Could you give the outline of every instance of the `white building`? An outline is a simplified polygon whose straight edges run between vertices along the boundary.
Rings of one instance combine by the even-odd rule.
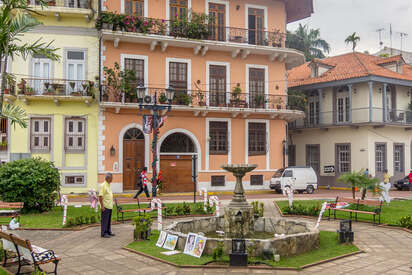
[[[289,126],[289,165],[311,165],[319,175],[321,185],[344,186],[336,181],[337,177],[345,172],[356,171],[368,168],[371,175],[381,177],[386,168],[395,180],[407,175],[411,167],[412,117],[411,105],[412,82],[412,66],[406,64],[401,55],[385,58],[355,52],[320,60],[316,60],[302,65],[293,69],[288,72],[289,91],[300,91],[304,95],[306,118],[295,122]]]

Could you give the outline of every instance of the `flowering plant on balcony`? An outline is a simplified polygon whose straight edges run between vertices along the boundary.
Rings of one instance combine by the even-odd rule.
[[[213,18],[209,17],[203,13],[198,13],[192,12],[190,18],[186,17],[180,18],[176,18],[171,21],[170,34],[171,36],[195,39],[206,39],[210,36],[211,32],[209,29],[207,22],[212,25]]]
[[[110,95],[113,96],[115,101],[120,101],[123,95],[124,95],[129,99],[133,98],[137,98],[136,91],[137,83],[136,75],[134,71],[125,69],[124,71],[120,70],[120,65],[115,61],[114,68],[110,68],[106,67],[103,68],[105,76],[106,82],[106,86],[110,91]]]

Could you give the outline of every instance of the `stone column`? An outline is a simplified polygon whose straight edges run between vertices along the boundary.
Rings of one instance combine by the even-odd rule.
[[[349,84],[348,86],[349,90],[348,94],[349,98],[349,121],[351,124],[352,120],[352,84]]]
[[[372,110],[373,104],[372,100],[373,98],[373,82],[371,81],[367,84],[369,84],[369,122],[372,122],[373,118],[373,114]]]
[[[383,93],[382,91],[383,97],[383,122],[386,122],[387,120],[387,83],[384,83],[383,88]]]

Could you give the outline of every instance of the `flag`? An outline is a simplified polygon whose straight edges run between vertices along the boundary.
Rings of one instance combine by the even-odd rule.
[[[143,132],[146,134],[151,134],[152,132],[152,127],[153,125],[152,120],[152,116],[148,115],[143,115]]]
[[[167,117],[168,116],[160,116],[158,119],[157,127],[159,128],[162,127]]]

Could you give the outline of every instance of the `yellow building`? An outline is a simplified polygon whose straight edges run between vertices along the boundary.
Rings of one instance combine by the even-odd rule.
[[[61,174],[62,190],[65,194],[71,192],[80,193],[97,187],[97,135],[99,106],[96,98],[98,94],[99,57],[99,42],[95,26],[95,21],[97,10],[97,0],[58,0],[49,2],[49,7],[43,8],[36,6],[36,2],[32,0],[33,8],[44,16],[37,17],[44,24],[37,27],[32,31],[24,35],[21,42],[34,41],[40,38],[45,42],[54,41],[53,46],[58,48],[57,53],[62,58],[56,62],[41,56],[30,56],[25,60],[17,58],[10,62],[9,71],[17,77],[17,86],[15,91],[10,90],[6,96],[6,101],[20,106],[26,110],[29,120],[27,129],[22,129],[18,127],[9,129],[7,145],[2,156],[4,161],[37,156],[53,161]]]

